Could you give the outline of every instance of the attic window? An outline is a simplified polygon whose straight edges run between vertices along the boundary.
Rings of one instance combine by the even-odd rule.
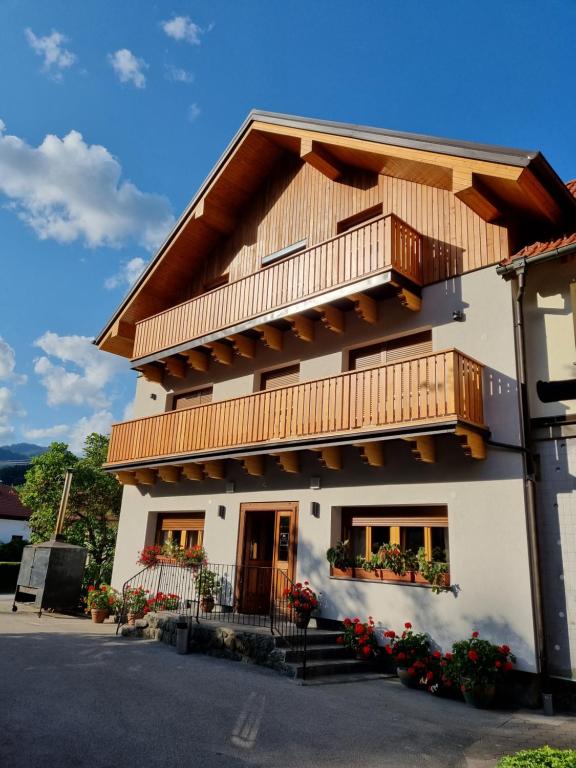
[[[340,220],[337,224],[336,229],[338,235],[383,214],[383,204],[380,203],[357,213],[347,218]]]
[[[306,248],[307,244],[307,239],[303,239],[282,249],[262,257],[261,265],[265,266],[271,263],[289,256],[295,255]]]

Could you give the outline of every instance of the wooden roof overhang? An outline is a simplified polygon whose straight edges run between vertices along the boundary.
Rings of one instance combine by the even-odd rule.
[[[348,167],[359,168],[451,191],[485,220],[522,228],[518,246],[546,236],[576,217],[576,200],[540,153],[489,146],[257,111],[253,110],[154,258],[95,341],[100,348],[126,357],[132,357],[135,323],[172,305],[176,289],[234,228],[242,212],[285,153],[296,155],[332,179],[345,181]]]

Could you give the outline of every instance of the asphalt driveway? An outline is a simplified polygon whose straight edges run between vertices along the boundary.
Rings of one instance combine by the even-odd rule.
[[[546,743],[562,748],[576,745],[576,719],[565,717],[548,718],[531,712],[484,712],[407,689],[390,680],[311,687],[301,687],[266,669],[197,655],[178,656],[173,649],[157,642],[116,638],[113,625],[95,625],[87,620],[46,614],[40,619],[27,609],[11,614],[8,601],[0,600],[0,765],[12,768],[110,768],[124,765],[223,768],[258,766],[280,768],[331,767],[394,768],[463,766],[489,768],[500,754]]]

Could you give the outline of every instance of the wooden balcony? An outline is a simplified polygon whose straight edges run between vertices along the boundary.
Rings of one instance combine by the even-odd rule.
[[[159,477],[173,482],[178,481],[180,468],[189,479],[202,479],[202,470],[212,477],[224,477],[222,459],[240,458],[250,474],[261,474],[263,453],[276,454],[285,471],[298,471],[297,451],[305,449],[318,450],[325,465],[335,469],[341,468],[338,444],[352,443],[358,446],[366,462],[377,465],[383,463],[382,441],[396,437],[411,441],[414,455],[422,461],[434,461],[433,431],[454,432],[460,436],[466,451],[475,458],[484,458],[482,376],[482,365],[456,350],[448,350],[389,365],[360,370],[231,399],[113,425],[107,467],[130,470],[130,466],[149,467],[157,462]],[[123,471],[119,478],[127,482],[140,482],[139,477]],[[155,479],[154,470],[144,468],[140,478]]]
[[[422,257],[421,236],[396,216],[391,214],[371,220],[329,240],[280,261],[244,278],[211,291],[136,323],[133,359],[136,367],[174,355],[180,355],[189,350],[227,337],[240,355],[245,349],[237,338],[242,332],[263,333],[262,324],[284,322],[285,327],[297,314],[308,313],[307,322],[325,313],[330,323],[330,310],[339,311],[335,305],[348,297],[361,316],[367,319],[366,305],[374,304],[369,294],[385,286],[411,309],[419,309],[422,278]],[[172,358],[181,361],[185,358]]]

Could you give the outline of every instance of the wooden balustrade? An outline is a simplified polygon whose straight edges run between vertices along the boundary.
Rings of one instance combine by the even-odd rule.
[[[271,450],[288,441],[347,435],[370,438],[370,432],[381,432],[385,429],[456,421],[483,428],[482,365],[455,350],[449,350],[388,365],[355,371],[245,396],[135,420],[114,425],[109,448],[108,463],[112,465],[170,456],[188,457],[196,453],[218,451],[233,453],[234,448],[267,444]]]
[[[153,316],[140,321],[136,325],[133,358],[139,359],[222,330],[259,317],[268,312],[290,306],[300,301],[312,298],[392,269],[418,286],[422,284],[422,257],[421,236],[395,215],[391,214],[373,220],[234,282],[208,292]]]

